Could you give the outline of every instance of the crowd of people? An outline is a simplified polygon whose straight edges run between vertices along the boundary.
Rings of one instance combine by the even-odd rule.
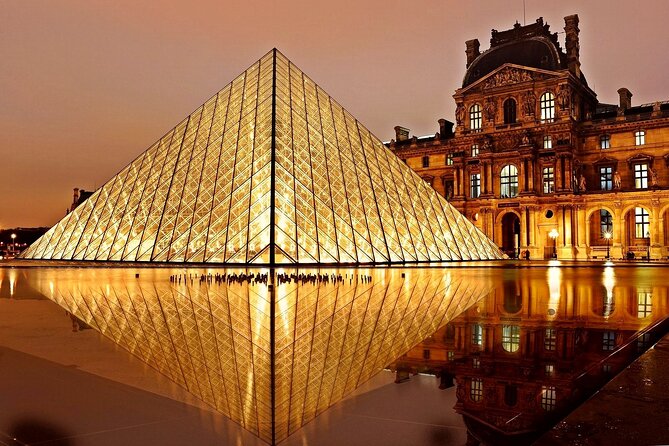
[[[190,283],[192,285],[197,282],[201,284],[225,284],[229,285],[234,284],[248,284],[252,285],[261,284],[267,285],[270,281],[269,273],[227,273],[189,274],[184,273],[170,275],[170,282],[178,284],[184,283],[185,284]],[[372,276],[362,274],[358,274],[312,273],[276,273],[276,281],[277,285],[294,283],[299,284],[347,284],[360,283],[367,284],[372,283]]]

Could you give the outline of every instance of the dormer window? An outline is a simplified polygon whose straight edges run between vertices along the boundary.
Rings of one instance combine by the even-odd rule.
[[[470,107],[469,118],[470,116],[470,129],[473,131],[480,131],[482,127],[482,112],[480,104],[475,104]]]

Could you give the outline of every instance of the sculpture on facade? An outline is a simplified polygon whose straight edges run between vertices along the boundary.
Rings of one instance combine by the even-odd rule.
[[[463,104],[458,102],[455,113],[456,117],[456,122],[458,126],[462,126],[464,120],[465,114],[465,108]]]
[[[621,187],[621,177],[618,171],[615,171],[614,174],[613,178],[614,184],[614,189],[620,189]]]
[[[570,88],[566,85],[561,85],[558,94],[558,102],[561,110],[565,110],[568,109],[571,101],[571,95]]]
[[[657,172],[650,167],[648,167],[648,175],[650,179],[650,186],[653,187],[657,187],[658,185],[658,176]]]
[[[494,122],[496,115],[497,111],[497,107],[496,102],[494,99],[488,99],[486,102],[484,110],[485,111],[486,119],[491,122]]]
[[[523,100],[523,109],[525,116],[534,116],[536,107],[536,97],[533,92],[529,91],[524,95]]]
[[[579,191],[581,192],[585,192],[586,190],[586,179],[584,175],[582,173],[579,178],[578,185]]]

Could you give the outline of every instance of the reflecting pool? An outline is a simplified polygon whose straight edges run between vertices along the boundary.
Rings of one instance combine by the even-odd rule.
[[[572,410],[666,332],[667,286],[660,279],[667,269],[651,266],[583,266],[521,267],[509,266],[354,268],[306,270],[277,269],[163,268],[0,268],[0,298],[20,299],[46,297],[63,307],[79,325],[94,328],[266,442],[281,442],[383,369],[395,370],[399,385],[416,373],[434,374],[440,378],[434,392],[455,388],[454,405],[437,409],[460,413],[470,440],[498,444],[528,444]]]

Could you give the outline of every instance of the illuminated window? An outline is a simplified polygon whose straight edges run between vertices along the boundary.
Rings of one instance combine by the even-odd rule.
[[[637,207],[635,210],[635,237],[639,239],[642,238],[650,238],[649,225],[649,215],[647,211],[643,208]]]
[[[452,153],[448,153],[446,156],[446,165],[448,166],[452,166],[453,164],[453,155]]]
[[[541,401],[541,407],[547,411],[551,411],[555,409],[556,403],[556,388],[553,386],[542,386]]]
[[[600,190],[613,190],[613,167],[599,167],[600,177]]]
[[[613,224],[612,215],[608,210],[602,209],[600,211],[600,230],[601,236],[603,239],[606,233],[611,233]]]
[[[471,198],[478,198],[480,194],[480,173],[476,173],[478,174],[473,174],[470,176],[470,180]]]
[[[469,112],[470,120],[470,129],[476,131],[480,131],[482,127],[482,113],[481,108],[479,104],[475,104],[470,107],[470,114]]]
[[[550,377],[551,376],[555,375],[554,374],[555,369],[554,368],[554,364],[550,363],[546,364],[545,363],[544,371],[545,375]]]
[[[516,123],[516,102],[514,99],[510,98],[503,102],[504,124],[511,124]]]
[[[472,327],[472,344],[477,345],[482,345],[482,337],[483,335],[482,328],[481,324],[474,324]]]
[[[606,134],[600,136],[600,149],[610,149],[610,135]]]
[[[447,353],[447,357],[448,361],[453,361],[454,359],[454,351],[448,351]]]
[[[477,378],[471,379],[470,399],[475,402],[481,401],[483,393],[483,381]]]
[[[635,131],[635,145],[638,146],[645,145],[645,130]]]
[[[502,168],[501,172],[500,181],[501,181],[500,194],[502,198],[509,198],[517,196],[518,192],[518,174],[517,169],[515,165],[507,165]]]
[[[641,319],[650,316],[652,311],[652,292],[637,292],[637,300],[638,304],[637,311],[637,317]]]
[[[548,194],[554,193],[554,167],[544,167],[542,171],[543,193]]]
[[[544,345],[545,350],[551,351],[555,351],[556,347],[556,343],[557,339],[556,330],[552,328],[548,328],[545,330]]]
[[[541,96],[540,100],[541,122],[552,122],[555,117],[555,100],[554,95],[550,92],[546,92]]]
[[[428,168],[430,164],[429,156],[423,156],[422,159],[422,167],[424,168]]]
[[[520,344],[520,327],[515,325],[502,325],[502,346],[505,351],[510,352],[515,352],[519,350]]]
[[[475,144],[471,146],[471,157],[477,157],[479,154],[479,145],[477,144]]]
[[[480,368],[480,361],[479,357],[476,357],[476,356],[472,358],[472,366],[475,370],[476,369]]]
[[[615,346],[615,332],[611,331],[605,331],[607,332],[603,332],[602,345],[602,350],[606,351],[610,351],[614,350]]]
[[[430,350],[428,349],[424,349],[423,352],[423,359],[428,360],[430,359]]]
[[[549,135],[545,135],[543,138],[543,148],[546,149],[552,149],[553,145],[552,144],[552,137]]]
[[[634,170],[635,188],[640,189],[644,189],[648,188],[648,166],[646,163],[634,164]]]

